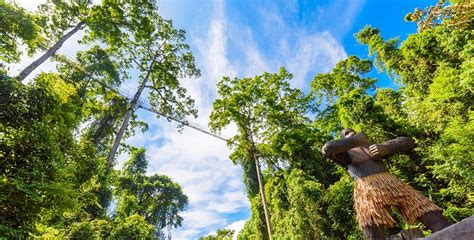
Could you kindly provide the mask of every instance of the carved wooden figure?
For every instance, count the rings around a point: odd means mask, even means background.
[[[331,141],[325,144],[322,150],[325,157],[346,168],[355,181],[354,198],[357,220],[360,228],[364,233],[366,239],[384,239],[384,227],[393,227],[395,221],[390,215],[389,211],[391,207],[396,207],[408,223],[413,224],[420,221],[433,232],[438,231],[450,225],[450,224],[441,214],[442,209],[437,206],[415,189],[398,179],[387,171],[382,161],[382,157],[399,152],[410,150],[414,145],[413,141],[409,138],[405,137],[399,137],[380,144],[371,144],[364,133],[357,133],[351,129],[344,129],[341,133],[342,139]]]

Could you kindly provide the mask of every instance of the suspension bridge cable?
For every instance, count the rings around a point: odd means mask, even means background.
[[[224,141],[229,144],[246,148],[240,144],[234,142],[229,139],[223,137],[219,135],[205,129],[199,127],[193,124],[186,120],[181,120],[153,109],[151,107],[147,106],[143,103],[139,103],[138,107],[152,113],[156,114],[165,118],[171,120],[184,126],[195,130],[220,140]],[[96,82],[102,86],[124,98],[128,101],[131,99],[127,96],[119,90],[112,87],[105,83],[93,78],[92,81]],[[78,63],[66,54],[58,50],[57,52],[62,54],[64,58],[68,61],[68,63],[73,65],[81,71],[86,72],[82,64]]]

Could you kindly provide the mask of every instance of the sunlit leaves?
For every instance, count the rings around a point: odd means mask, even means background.
[[[56,74],[43,74],[38,77],[35,84],[31,86],[25,86],[13,80],[1,81],[1,88],[2,110],[0,125],[1,134],[0,139],[0,151],[2,156],[1,171],[2,179],[0,188],[2,192],[1,204],[6,207],[1,209],[3,218],[0,224],[6,229],[7,234],[20,234],[16,236],[27,236],[29,231],[34,231],[34,222],[47,215],[48,210],[60,213],[77,206],[77,194],[70,179],[70,172],[65,171],[78,151],[72,132],[78,122],[75,112],[74,101],[74,88],[66,84]],[[13,229],[23,229],[16,233]]]
[[[4,1],[0,1],[0,69],[7,67],[3,64],[19,61],[21,53],[18,45],[22,43],[25,44],[30,55],[36,50],[39,44],[41,44],[44,39],[40,35],[40,29],[36,22],[37,16],[27,12],[22,8]]]

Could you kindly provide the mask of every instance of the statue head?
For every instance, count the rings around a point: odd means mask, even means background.
[[[340,134],[341,138],[346,138],[351,136],[357,133],[352,129],[350,128],[345,128],[347,129],[343,129]]]

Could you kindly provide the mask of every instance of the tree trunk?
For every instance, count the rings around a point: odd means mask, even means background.
[[[263,183],[262,177],[262,173],[260,169],[260,164],[258,160],[257,151],[257,147],[255,147],[255,143],[254,143],[252,134],[247,132],[250,142],[252,145],[251,150],[250,148],[251,153],[250,153],[255,163],[256,172],[257,172],[258,186],[260,189],[260,193],[262,198],[263,210],[264,214],[265,212],[265,223],[267,224],[268,238],[268,239],[272,240],[272,224],[270,221],[270,214],[268,211],[267,203],[267,199],[265,196],[265,187]]]
[[[255,147],[253,147],[252,152],[252,156],[254,160],[256,167],[257,176],[263,205],[265,217],[267,228],[269,239],[272,240],[272,229],[270,219],[270,215],[268,210],[263,181],[261,175],[260,165],[258,159],[256,155],[256,151]]]
[[[154,62],[152,62],[148,70],[147,74],[143,80],[139,88],[135,94],[134,97],[130,103],[130,104],[121,127],[114,140],[114,142],[110,151],[107,157],[106,172],[105,174],[108,175],[109,172],[113,161],[117,151],[120,143],[127,128],[132,114],[136,107],[138,103],[138,101],[145,87],[152,69]]]
[[[26,77],[45,61],[56,53],[66,40],[68,39],[78,31],[85,25],[85,22],[81,21],[74,28],[64,35],[50,48],[40,57],[29,65],[21,71],[17,77],[18,81],[23,81]]]
[[[265,219],[268,235],[269,240],[272,240],[272,230],[269,211],[268,210],[266,198],[265,193],[264,184],[261,175],[260,165],[258,160],[257,151],[253,137],[253,135],[250,129],[252,127],[245,128],[247,127],[243,126],[244,130],[244,134],[245,138],[249,141],[251,145],[250,152],[250,156],[254,162],[255,163],[256,171],[257,178],[261,195],[262,201],[262,203],[264,210]]]

